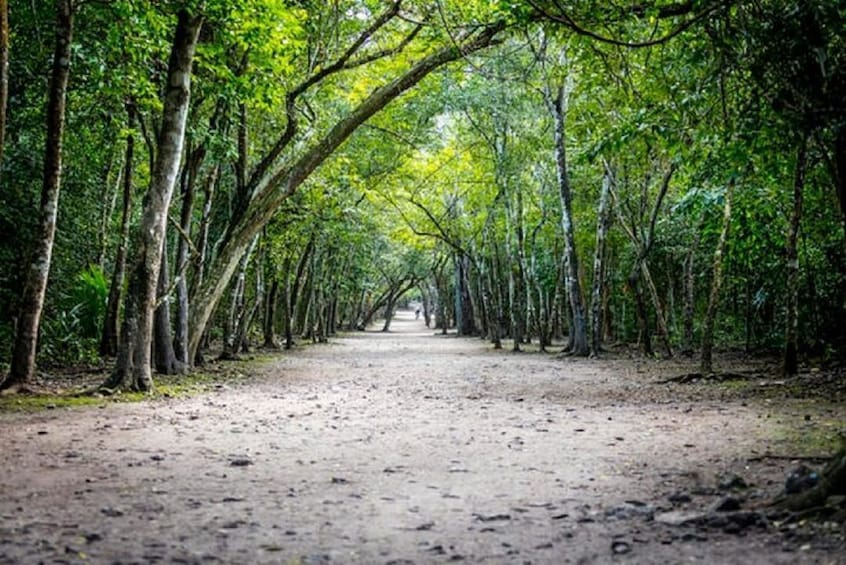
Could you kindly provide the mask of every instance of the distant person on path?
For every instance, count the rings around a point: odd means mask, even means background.
[[[419,321],[420,313],[421,313],[420,308],[417,308],[415,312],[415,319],[418,319]]]

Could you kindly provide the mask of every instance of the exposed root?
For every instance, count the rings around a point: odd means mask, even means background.
[[[813,487],[798,493],[781,496],[771,503],[775,507],[795,512],[803,512],[827,507],[829,497],[841,495],[846,495],[846,436],[841,434],[841,448],[835,455],[820,475],[819,481]]]
[[[704,381],[722,382],[740,380],[747,380],[761,376],[755,373],[722,372],[705,374],[698,372],[692,372],[662,380],[656,382],[656,384],[666,384],[673,383],[686,384]]]

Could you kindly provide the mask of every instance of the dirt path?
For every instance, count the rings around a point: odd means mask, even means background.
[[[754,484],[740,495],[745,506],[778,490],[785,462],[748,463],[751,454],[778,451],[781,429],[766,403],[699,399],[638,372],[631,363],[564,360],[545,355],[493,352],[483,341],[435,336],[409,313],[401,313],[390,334],[361,333],[286,355],[255,380],[195,397],[91,409],[55,410],[33,415],[1,413],[0,508],[0,563],[36,562],[421,563],[454,561],[494,563],[846,563],[842,537],[787,535],[773,526],[695,528],[667,525],[652,519],[657,512],[701,509],[726,494],[716,487],[719,474],[737,472]],[[779,417],[782,425],[794,425],[804,406]]]

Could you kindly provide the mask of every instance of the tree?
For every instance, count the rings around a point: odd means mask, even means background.
[[[605,283],[607,264],[607,233],[611,223],[610,195],[613,173],[607,170],[603,177],[597,213],[597,219],[596,242],[594,254],[593,282],[591,296],[591,316],[590,349],[591,356],[597,357],[602,349],[603,331],[603,290]]]
[[[122,200],[119,236],[111,280],[99,352],[103,356],[113,356],[117,354],[119,334],[119,312],[122,299],[126,265],[127,247],[129,243],[130,227],[130,216],[132,208],[132,197],[135,148],[135,135],[132,129],[135,124],[135,107],[131,103],[127,105],[128,125],[130,129],[127,135],[124,156],[122,183]]]
[[[845,246],[839,202],[843,113],[835,95],[844,72],[837,28],[843,17],[834,2],[626,4],[534,2],[538,9],[506,2],[444,3],[436,18],[421,1],[343,0],[331,11],[320,3],[247,0],[238,3],[208,2],[187,111],[183,156],[173,168],[182,200],[165,208],[171,222],[163,232],[157,272],[160,354],[173,341],[176,357],[194,362],[229,320],[228,343],[233,355],[251,343],[260,317],[265,341],[272,345],[277,302],[280,336],[324,340],[338,327],[356,327],[380,314],[392,297],[377,243],[388,241],[391,255],[413,248],[425,270],[414,274],[428,313],[437,312],[437,327],[519,349],[537,338],[542,349],[572,330],[596,355],[605,339],[634,339],[636,324],[645,350],[657,336],[668,353],[679,345],[692,353],[694,338],[751,349],[786,347],[788,328],[794,327],[797,362],[806,349],[824,359],[840,348]],[[141,197],[159,160],[163,82],[175,9],[160,4],[149,10],[131,0],[85,4],[86,18],[74,23],[74,75],[68,95],[62,188],[50,284],[45,291],[40,352],[43,360],[89,360],[94,353],[77,313],[76,281],[92,262],[112,276],[103,352],[115,353],[124,257],[134,257],[126,233],[137,233]],[[53,9],[38,3],[12,15],[11,95],[0,198],[0,260],[11,267],[0,273],[0,337],[9,340],[11,320],[23,293],[24,251],[34,247],[39,163],[33,142],[43,136],[43,87],[27,79],[32,68],[47,73],[50,46],[39,34]],[[732,195],[731,229],[721,243],[723,194],[730,178],[743,175],[743,188]],[[796,139],[807,138],[801,202],[795,198]],[[813,218],[790,229],[792,210]],[[542,44],[567,59],[539,58]],[[721,273],[714,271],[714,249],[721,249]],[[782,27],[787,41],[772,41]]]
[[[798,240],[803,208],[803,195],[807,164],[807,138],[803,135],[798,142],[793,187],[793,204],[789,225],[785,251],[787,263],[787,301],[785,329],[785,339],[783,365],[783,371],[786,376],[795,376],[798,372],[798,361],[799,287],[799,271]]]
[[[192,63],[203,17],[180,9],[169,60],[162,112],[162,123],[158,137],[156,156],[153,165],[151,182],[145,197],[136,252],[130,273],[116,367],[102,388],[113,390],[124,389],[146,391],[152,388],[150,353],[153,328],[153,315],[156,304],[156,290],[161,262],[168,207],[177,178],[182,154],[186,122],[189,105]]]
[[[20,306],[20,314],[16,331],[10,371],[0,388],[21,387],[32,381],[34,375],[36,349],[55,236],[62,168],[62,144],[65,121],[66,95],[70,71],[74,8],[70,0],[55,0],[56,11],[55,46],[53,56],[47,113],[47,133],[43,172],[43,180],[38,231],[35,239],[36,245],[27,275]]]
[[[572,190],[568,171],[565,134],[566,130],[567,96],[566,86],[558,84],[551,93],[547,93],[547,103],[554,119],[556,169],[561,201],[562,225],[565,245],[564,260],[565,282],[570,310],[570,329],[571,339],[568,345],[569,353],[579,356],[586,356],[590,351],[587,335],[587,318],[580,278],[578,253],[576,249],[572,205]]]
[[[256,233],[268,223],[283,201],[293,194],[325,160],[365,122],[389,103],[414,86],[433,71],[453,61],[489,46],[496,36],[504,27],[504,22],[487,26],[460,39],[459,43],[446,46],[422,58],[393,80],[373,90],[356,107],[335,123],[321,139],[308,147],[291,161],[285,160],[278,162],[278,157],[295,135],[297,129],[294,103],[297,97],[327,76],[345,67],[361,44],[392,15],[386,15],[365,31],[352,46],[333,64],[323,68],[291,91],[286,100],[289,107],[288,125],[271,150],[260,162],[249,181],[252,197],[244,214],[229,225],[224,243],[219,250],[216,261],[191,306],[189,350],[191,359],[195,356],[208,321],[221,298],[238,264]]]
[[[715,249],[712,264],[712,279],[707,308],[703,325],[700,361],[700,370],[703,375],[710,375],[713,371],[712,356],[714,336],[714,327],[719,304],[720,291],[723,280],[723,259],[725,254],[729,230],[731,224],[732,200],[734,189],[734,178],[728,184],[725,191],[722,227],[717,245]]]

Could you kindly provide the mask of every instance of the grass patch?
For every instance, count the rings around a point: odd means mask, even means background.
[[[85,379],[70,380],[57,375],[56,382],[45,381],[39,384],[35,392],[5,395],[0,395],[0,412],[23,412],[32,413],[56,409],[71,409],[95,406],[102,406],[119,402],[135,402],[188,397],[220,388],[226,385],[245,383],[262,368],[278,360],[278,356],[271,353],[258,353],[233,361],[218,362],[214,361],[187,375],[154,375],[154,390],[147,392],[118,392],[111,395],[91,394],[107,378],[106,371],[89,373]]]

